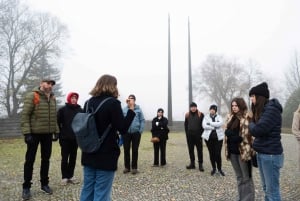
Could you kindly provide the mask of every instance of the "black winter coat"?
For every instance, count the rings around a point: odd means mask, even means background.
[[[67,103],[64,104],[66,105],[62,107],[58,110],[57,115],[57,122],[60,130],[59,139],[76,140],[75,135],[71,127],[71,124],[74,117],[78,112],[83,112],[83,111],[80,105],[76,105]]]
[[[120,148],[117,142],[118,137],[117,130],[121,133],[126,133],[135,116],[135,114],[132,110],[128,110],[127,115],[124,117],[122,110],[120,101],[115,98],[113,98],[104,103],[102,107],[98,111],[95,116],[95,119],[97,123],[97,129],[100,137],[109,124],[111,124],[112,128],[103,142],[100,148],[97,152],[93,153],[86,153],[82,152],[82,156],[81,161],[82,165],[87,166],[98,169],[110,171],[115,171],[117,168],[118,159],[120,154]],[[96,109],[99,104],[108,96],[101,95],[101,96],[94,97],[90,98],[88,106],[90,111]]]
[[[256,123],[252,122],[250,123],[249,127],[251,135],[255,137],[253,145],[254,150],[259,153],[266,154],[274,154],[274,155],[283,153],[283,148],[281,142],[281,135],[282,117],[281,115],[282,111],[282,107],[277,99],[271,99],[265,106],[261,115],[260,119]]]
[[[152,130],[151,128],[152,137],[160,137],[158,138],[167,140],[168,138],[169,129],[168,126],[168,119],[164,117],[163,116],[160,120],[158,117],[155,117],[152,121]],[[155,123],[158,122],[157,124]]]

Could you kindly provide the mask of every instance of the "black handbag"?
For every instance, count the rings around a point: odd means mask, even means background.
[[[251,162],[252,166],[257,168],[258,167],[257,160],[257,155],[255,151],[253,155],[252,153]]]

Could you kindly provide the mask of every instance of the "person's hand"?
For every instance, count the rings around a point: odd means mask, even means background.
[[[226,129],[225,131],[225,135],[228,137],[232,136],[233,135],[233,131],[229,129]]]
[[[57,141],[59,137],[59,134],[58,133],[54,133],[52,136],[52,141]]]
[[[126,101],[128,108],[134,111],[134,103],[131,103],[133,102],[129,100],[131,99],[126,99]]]
[[[24,140],[26,144],[32,144],[34,141],[32,136],[29,132],[28,134],[24,134]]]

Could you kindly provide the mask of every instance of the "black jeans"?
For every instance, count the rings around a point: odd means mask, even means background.
[[[33,171],[33,167],[39,143],[40,145],[41,157],[40,178],[41,186],[48,185],[49,181],[49,177],[48,177],[51,153],[52,151],[52,134],[32,134],[33,139],[32,143],[27,144],[27,149],[25,157],[24,170],[24,179],[23,188],[29,188],[31,187],[31,183]]]
[[[61,167],[62,179],[66,178],[69,179],[73,177],[74,175],[74,171],[76,164],[77,152],[78,146],[76,140],[77,139],[72,140],[66,139],[60,139],[59,141],[61,148],[61,156],[62,158],[61,163]]]
[[[127,133],[123,135],[123,139],[124,155],[124,162],[125,168],[129,169],[129,171],[132,167],[132,169],[137,169],[138,156],[138,152],[141,136],[141,134],[139,133]],[[132,159],[131,168],[130,167],[130,147],[132,147]]]
[[[166,165],[166,144],[167,140],[165,139],[160,139],[160,142],[156,143],[153,143],[154,151],[154,165],[158,165],[159,163],[159,150],[160,152],[160,164],[162,165]]]
[[[210,161],[213,169],[215,170],[217,165],[218,170],[221,170],[222,168],[221,152],[223,143],[223,140],[218,141],[218,139],[210,139],[207,141],[206,139],[205,142],[206,143],[209,153]]]
[[[203,144],[201,134],[202,133],[192,134],[187,133],[186,135],[188,148],[190,159],[191,163],[195,163],[195,157],[194,150],[194,146],[196,146],[197,152],[199,165],[203,163]]]

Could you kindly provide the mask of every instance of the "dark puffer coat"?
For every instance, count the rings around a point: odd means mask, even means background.
[[[265,106],[258,122],[255,123],[253,122],[250,123],[249,127],[251,135],[255,137],[253,145],[254,150],[259,153],[266,154],[273,154],[275,155],[283,153],[283,148],[281,142],[281,135],[282,117],[281,115],[282,111],[282,107],[277,99],[271,99]]]

